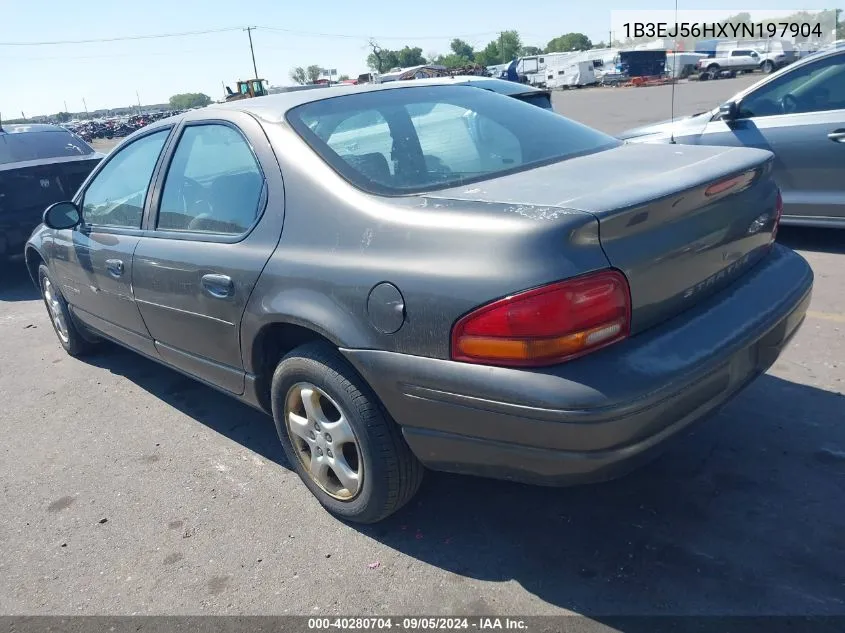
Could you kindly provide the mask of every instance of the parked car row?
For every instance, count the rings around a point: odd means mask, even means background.
[[[425,468],[552,485],[566,485],[616,477],[653,456],[668,441],[731,398],[774,362],[803,322],[813,285],[813,272],[803,258],[775,241],[783,206],[774,154],[762,149],[626,143],[531,103],[461,82],[405,82],[292,92],[218,105],[152,123],[128,137],[100,162],[75,194],[49,207],[26,245],[26,262],[62,347],[74,357],[93,352],[101,340],[112,340],[231,395],[271,416],[291,466],[325,509],[347,520],[372,523],[392,514],[416,494]]]
[[[90,142],[94,139],[108,139],[124,137],[151,123],[165,118],[183,113],[183,109],[163,112],[147,113],[125,117],[119,117],[89,121],[78,123],[65,124],[64,127],[81,137],[85,142]]]

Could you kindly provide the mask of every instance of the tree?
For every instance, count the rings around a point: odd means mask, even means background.
[[[491,41],[487,45],[483,50],[475,54],[475,61],[481,65],[488,66],[503,63],[507,63],[520,56],[522,45],[520,37],[517,31],[513,30],[510,30],[501,32],[499,38]]]
[[[70,113],[66,112],[60,112],[53,116],[57,121],[61,123],[69,121],[72,117]]]
[[[474,61],[464,56],[451,53],[452,54],[442,55],[432,60],[432,62],[446,67],[447,68],[457,68],[469,65]]]
[[[302,67],[296,67],[290,70],[290,78],[296,83],[300,85],[304,85],[307,83],[307,79],[305,69]]]
[[[338,81],[345,81],[350,79],[350,76],[347,74],[342,74],[338,76]]]
[[[501,63],[501,55],[498,41],[491,41],[485,48],[475,54],[475,61],[484,66],[489,66]]]
[[[399,50],[390,50],[380,48],[377,43],[371,40],[369,44],[373,51],[367,58],[367,63],[370,68],[380,73],[384,73],[396,67],[401,67],[403,68],[425,64],[426,60],[422,53],[422,49],[418,47],[411,48],[406,46]]]
[[[407,46],[396,52],[399,66],[403,68],[425,64],[426,60],[422,54],[422,49],[419,47],[410,48]]]
[[[843,11],[842,9],[836,9],[836,18],[838,22],[836,33],[836,39],[845,39],[845,19],[842,15]]]
[[[499,41],[500,45],[502,63],[507,63],[520,56],[519,53],[522,48],[522,43],[519,35],[516,30],[509,30],[501,33]]]
[[[543,49],[535,46],[523,46],[520,52],[520,56],[534,56],[539,55],[544,53]]]
[[[308,80],[308,83],[313,84],[317,82],[320,77],[322,73],[322,67],[318,65],[310,65],[304,70]]]
[[[169,104],[171,108],[181,110],[208,106],[212,101],[208,95],[201,93],[182,93],[170,97]]]
[[[546,47],[546,53],[558,52],[577,51],[592,49],[592,43],[588,37],[581,33],[567,33],[551,40]]]
[[[470,61],[474,60],[474,49],[470,44],[458,38],[456,38],[451,41],[450,47],[454,55],[460,58],[464,58]]]

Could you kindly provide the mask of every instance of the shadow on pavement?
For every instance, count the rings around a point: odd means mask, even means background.
[[[845,398],[839,395],[764,375],[718,415],[698,426],[655,462],[617,482],[570,489],[546,489],[429,472],[419,496],[405,509],[383,523],[359,529],[380,542],[431,565],[465,577],[502,582],[514,580],[545,601],[590,617],[641,614],[845,614]],[[501,611],[494,605],[480,605],[487,613]]]
[[[6,262],[0,263],[0,301],[26,301],[39,299],[40,295],[31,279],[24,263],[15,261],[16,262]]]
[[[278,439],[272,418],[230,397],[147,358],[110,343],[105,343],[98,353],[85,357],[85,362],[126,378],[159,399],[199,422],[262,456],[284,467],[289,468],[283,449]]]
[[[490,581],[515,581],[546,602],[632,631],[611,616],[631,615],[845,615],[845,396],[765,375],[719,413],[673,444],[661,458],[623,479],[605,484],[565,489],[544,488],[429,472],[418,496],[408,506],[379,525],[351,527],[399,552],[460,576]],[[86,361],[124,377],[203,424],[284,467],[288,466],[270,418],[227,396],[131,352],[110,346]],[[502,606],[475,601],[472,606],[480,615],[500,612]],[[440,613],[467,613],[459,595],[454,605],[442,605]]]
[[[845,229],[827,229],[790,226],[781,226],[778,231],[777,241],[782,244],[794,250],[839,254],[845,253]]]

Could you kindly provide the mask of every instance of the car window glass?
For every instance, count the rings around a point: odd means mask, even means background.
[[[84,194],[82,215],[86,223],[96,225],[129,228],[140,228],[145,200],[155,166],[170,130],[166,129],[143,137],[120,149],[104,166],[87,187]]]
[[[286,119],[323,159],[344,177],[363,189],[377,193],[393,195],[427,191],[493,177],[505,172],[600,151],[619,145],[620,141],[549,111],[514,98],[467,86],[433,86],[400,88],[354,94],[306,103],[289,111]],[[367,114],[369,124],[335,131],[338,121],[362,120]],[[353,151],[358,157],[354,162],[348,159]]]
[[[740,117],[743,118],[845,109],[845,56],[834,56],[827,59],[798,68],[763,86],[743,99],[740,104]]]
[[[161,198],[157,225],[157,229],[236,235],[246,232],[257,219],[264,178],[252,150],[243,135],[230,126],[219,124],[206,124],[186,127],[181,137],[168,169]]]
[[[94,154],[94,150],[82,140],[69,132],[58,129],[47,131],[28,131],[24,130],[13,133],[0,134],[0,164],[37,160],[59,157],[76,157]]]
[[[374,109],[370,109],[351,114],[337,124],[325,140],[328,146],[337,153],[339,157],[356,169],[362,170],[372,179],[383,184],[389,184],[393,176],[394,168],[391,156],[393,143],[393,139],[389,126],[381,113]]]
[[[424,114],[411,115],[411,120],[418,137],[427,169],[433,174],[441,173],[446,176],[457,174],[472,175],[522,163],[522,150],[518,139],[499,123],[474,111],[457,105],[442,103],[434,103],[422,109],[428,111]],[[429,104],[413,104],[419,106],[427,106]]]

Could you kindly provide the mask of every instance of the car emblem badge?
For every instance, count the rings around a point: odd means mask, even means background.
[[[747,233],[750,235],[752,235],[760,232],[766,224],[770,217],[768,213],[763,213],[754,220],[749,227]]]

